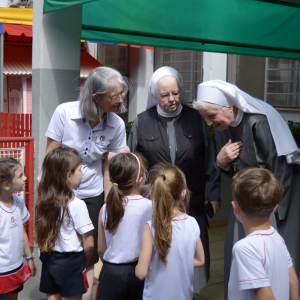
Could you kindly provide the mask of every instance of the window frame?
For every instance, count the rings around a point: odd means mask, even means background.
[[[154,55],[154,71],[155,71],[159,68],[167,65],[167,66],[171,65],[172,68],[172,63],[183,63],[190,62],[190,70],[188,71],[183,71],[178,73],[190,73],[189,90],[185,90],[185,91],[189,96],[187,100],[188,100],[189,105],[193,105],[191,104],[196,96],[198,83],[199,84],[203,82],[203,52],[197,51],[185,50],[181,49],[155,48]],[[185,53],[190,53],[190,59],[188,60],[181,60],[175,61],[171,59],[171,61],[164,61],[163,58],[164,54],[168,54]],[[195,73],[200,71],[200,81],[196,83],[195,77]],[[196,66],[198,61],[202,62],[201,63],[201,68],[200,70],[196,70]],[[200,53],[200,59],[197,59],[197,53]],[[195,91],[193,91],[193,85],[196,84],[196,86]],[[195,96],[193,98],[193,92]],[[186,83],[186,81],[182,82]],[[168,50],[166,51],[163,50]]]
[[[269,93],[267,92],[268,88],[268,82],[277,83],[288,83],[286,84],[293,83],[297,82],[300,86],[300,80],[298,81],[272,81],[268,80],[268,71],[272,70],[277,71],[275,70],[281,71],[288,70],[299,70],[300,73],[300,68],[269,68],[269,59],[271,59],[267,57],[266,56],[265,65],[265,76],[264,95],[264,101],[269,104],[272,105],[275,109],[283,111],[292,111],[290,110],[296,111],[300,111],[300,103],[299,106],[278,105],[274,105],[268,102],[267,101],[267,95],[299,95],[300,98],[300,93]],[[291,61],[293,60],[289,60],[289,64]],[[271,58],[272,59],[277,59],[275,58]]]

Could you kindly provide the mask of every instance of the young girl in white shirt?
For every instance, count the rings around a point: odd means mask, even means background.
[[[152,174],[150,182],[150,195],[153,200],[153,219],[145,225],[142,237],[142,242],[141,251],[135,274],[141,281],[146,277],[143,295],[143,299],[182,299],[189,300],[193,299],[193,288],[194,268],[203,267],[205,259],[203,247],[200,238],[200,229],[195,219],[185,213],[188,206],[189,194],[184,174],[178,167],[170,165],[158,164],[152,170]]]
[[[6,157],[8,158],[0,158],[0,299],[18,300],[18,294],[23,288],[23,283],[36,274],[36,269],[30,249],[27,234],[23,224],[29,220],[30,215],[22,198],[14,193],[18,191],[24,191],[26,178],[23,172],[22,165],[14,158]],[[23,264],[23,250],[26,256],[28,266]]]
[[[142,298],[144,282],[137,279],[135,275],[135,270],[141,247],[141,239],[144,225],[151,219],[152,213],[152,201],[144,198],[140,194],[139,189],[146,179],[147,162],[139,153],[125,153],[116,155],[110,162],[109,169],[109,173],[110,179],[113,185],[107,197],[106,202],[100,211],[99,222],[98,250],[100,258],[103,262],[103,266],[99,278],[95,299],[100,300],[122,300],[126,299],[137,300]]]
[[[38,186],[38,197],[35,212],[35,221],[36,241],[42,253],[42,272],[40,284],[40,291],[47,294],[47,300],[54,300],[65,299],[72,300],[81,300],[84,293],[86,293],[88,286],[86,275],[86,268],[92,253],[94,246],[94,242],[92,234],[93,226],[89,216],[85,202],[75,197],[73,191],[79,187],[82,178],[81,165],[81,157],[75,149],[66,147],[60,147],[49,152],[46,156],[43,163],[41,180]]]

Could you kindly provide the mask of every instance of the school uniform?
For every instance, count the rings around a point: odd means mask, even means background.
[[[28,266],[23,264],[24,236],[23,224],[29,220],[30,215],[25,205],[24,201],[19,195],[14,194],[12,195],[13,201],[13,205],[10,209],[0,202],[0,299],[7,299],[9,293],[19,293],[23,288],[23,283],[29,279],[31,275],[31,272]]]
[[[42,260],[42,271],[40,285],[40,291],[47,294],[54,294],[59,293],[64,297],[70,297],[80,295],[86,293],[88,286],[86,275],[84,254],[83,249],[82,235],[94,229],[92,222],[89,217],[88,211],[85,202],[75,197],[68,203],[68,212],[65,216],[53,250],[55,252],[43,253]]]
[[[200,235],[200,230],[197,222],[193,217],[183,214],[172,219],[172,239],[171,246],[167,254],[167,268],[159,258],[159,254],[154,241],[154,229],[152,225],[152,221],[147,222],[151,230],[153,241],[153,251],[149,267],[148,274],[145,280],[145,285],[143,295],[143,300],[172,299],[180,299],[189,300],[193,299],[194,262],[194,258],[196,250],[196,245]]]
[[[104,203],[104,195],[102,161],[103,154],[108,152],[119,153],[126,147],[126,134],[124,121],[115,113],[107,112],[99,123],[92,129],[87,119],[83,117],[79,109],[79,101],[73,101],[64,103],[58,106],[53,115],[45,135],[53,140],[61,142],[61,145],[71,147],[77,150],[81,156],[82,160],[82,169],[83,174],[80,186],[75,195],[86,203],[90,217],[94,226],[93,235],[95,243],[94,251],[88,265],[93,265],[99,261],[98,251],[97,250],[99,213],[101,208]]]
[[[228,300],[239,300],[241,299],[256,300],[256,296],[252,290],[265,287],[271,287],[276,300],[289,299],[289,268],[293,266],[292,260],[283,239],[271,225],[269,230],[260,230],[253,232],[246,237],[235,244],[233,248],[233,257],[228,288]]]
[[[104,262],[100,274],[95,299],[100,300],[122,300],[127,299],[134,300],[142,299],[144,282],[137,279],[135,275],[135,267],[137,264],[141,248],[141,240],[144,226],[152,218],[152,201],[141,196],[137,195],[124,197],[124,214],[114,234],[110,233],[108,230],[104,230],[107,247],[103,257]],[[102,222],[105,229],[107,217],[106,204],[103,206]]]

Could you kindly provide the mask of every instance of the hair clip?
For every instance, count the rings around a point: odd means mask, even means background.
[[[95,69],[92,69],[91,74],[95,72]]]
[[[116,183],[114,183],[112,184],[118,186],[118,184]]]
[[[163,174],[159,175],[162,176],[165,182],[166,179],[166,176]]]

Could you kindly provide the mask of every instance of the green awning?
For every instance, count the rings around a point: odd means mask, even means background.
[[[98,0],[83,5],[82,32],[81,39],[117,43],[193,50],[259,56],[295,59],[300,60],[300,6],[274,0],[188,0],[184,1],[154,0],[149,1],[141,0],[118,0],[110,1]]]
[[[77,5],[85,4],[92,1],[96,1],[94,0],[44,0],[43,12],[46,13],[62,9]]]

